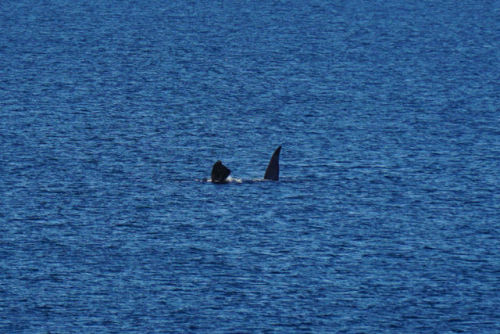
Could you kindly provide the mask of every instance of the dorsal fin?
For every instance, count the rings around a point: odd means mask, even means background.
[[[214,183],[222,183],[226,182],[226,178],[230,175],[231,172],[226,166],[225,167],[219,159],[213,166],[211,174],[211,181]]]
[[[274,152],[266,169],[264,179],[278,181],[279,179],[279,156],[281,149],[281,144]]]

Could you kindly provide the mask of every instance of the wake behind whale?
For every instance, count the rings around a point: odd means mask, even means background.
[[[212,167],[211,175],[211,179],[206,181],[217,184],[221,184],[233,182],[242,183],[242,179],[235,179],[230,176],[231,170],[222,164],[222,163],[219,159]],[[255,182],[269,180],[275,181],[279,181],[279,157],[281,150],[282,146],[280,145],[274,152],[269,162],[264,175],[264,179],[254,180],[251,181]]]

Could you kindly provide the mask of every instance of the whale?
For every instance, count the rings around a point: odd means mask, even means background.
[[[273,153],[265,171],[264,180],[279,181],[279,158],[282,146],[280,144]],[[221,160],[217,160],[214,164],[212,168],[211,175],[211,182],[217,184],[221,184],[228,183],[230,179],[229,177],[231,170],[223,164]]]
[[[213,165],[211,173],[211,179],[212,183],[226,183],[229,176],[231,172],[231,170],[225,166],[224,166],[220,160],[219,160]]]
[[[270,160],[265,172],[264,178],[265,180],[269,180],[278,181],[279,179],[279,157],[281,149],[281,144],[274,152]]]

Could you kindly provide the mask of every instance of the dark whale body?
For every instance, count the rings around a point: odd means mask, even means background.
[[[224,183],[228,182],[226,180],[229,175],[230,175],[231,171],[227,167],[223,165],[221,161],[219,159],[213,166],[211,174],[211,179],[213,183]]]
[[[281,149],[281,144],[274,152],[265,171],[264,180],[268,180],[279,181],[279,157]],[[231,170],[222,164],[223,163],[219,160],[212,166],[211,177],[211,182],[219,184],[228,182],[228,178],[231,172]]]

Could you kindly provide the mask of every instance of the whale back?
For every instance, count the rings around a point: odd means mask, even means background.
[[[279,179],[279,157],[281,149],[281,144],[274,152],[266,169],[264,179],[278,181]]]

